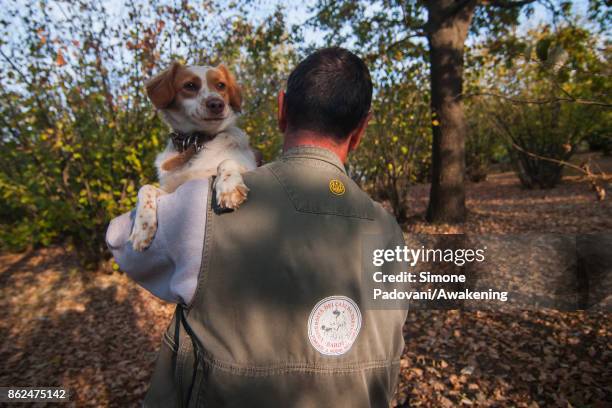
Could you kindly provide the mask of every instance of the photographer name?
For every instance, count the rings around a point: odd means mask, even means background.
[[[386,275],[381,272],[374,272],[372,276],[374,282],[379,283],[454,283],[466,283],[466,276],[461,274],[453,275],[448,275],[432,274],[429,272],[424,271],[419,273],[403,272],[393,275]]]

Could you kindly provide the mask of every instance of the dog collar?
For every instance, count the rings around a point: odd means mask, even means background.
[[[193,146],[196,153],[200,151],[204,146],[204,143],[214,139],[215,135],[210,135],[203,132],[197,132],[185,133],[176,131],[172,131],[169,135],[172,141],[174,147],[180,154]]]

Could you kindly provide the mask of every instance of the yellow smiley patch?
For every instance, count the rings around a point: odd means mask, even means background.
[[[335,179],[331,179],[329,183],[329,188],[332,193],[336,195],[343,195],[345,192],[345,187],[343,183],[339,180]]]

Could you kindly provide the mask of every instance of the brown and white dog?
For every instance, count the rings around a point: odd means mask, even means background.
[[[157,230],[156,199],[161,195],[173,192],[182,184],[191,179],[206,178],[216,175],[214,185],[218,206],[235,210],[246,198],[248,190],[240,174],[256,168],[256,157],[250,147],[247,135],[234,124],[241,109],[241,93],[234,77],[223,64],[216,67],[202,66],[184,66],[175,61],[170,67],[147,82],[145,91],[153,104],[160,112],[163,119],[172,129],[167,147],[155,160],[161,189],[147,184],[139,190],[135,221],[130,237],[134,250],[142,251],[150,245]]]

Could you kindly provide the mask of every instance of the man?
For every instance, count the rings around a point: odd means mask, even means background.
[[[405,243],[396,221],[378,204],[372,201],[347,175],[343,164],[349,152],[357,148],[370,118],[372,84],[367,66],[357,56],[341,48],[328,48],[317,51],[301,62],[289,76],[286,92],[278,94],[278,123],[284,137],[284,152],[278,160],[243,175],[250,192],[246,202],[235,212],[220,211],[214,203],[211,180],[190,181],[171,194],[158,199],[158,232],[150,248],[142,253],[134,252],[127,241],[131,225],[130,213],[112,221],[106,239],[119,265],[135,280],[160,298],[178,303],[175,315],[163,338],[160,353],[144,406],[267,407],[387,407],[396,387],[403,345],[402,328],[406,312],[395,310],[369,310],[362,268],[362,239],[374,239],[379,248],[394,248]]]

